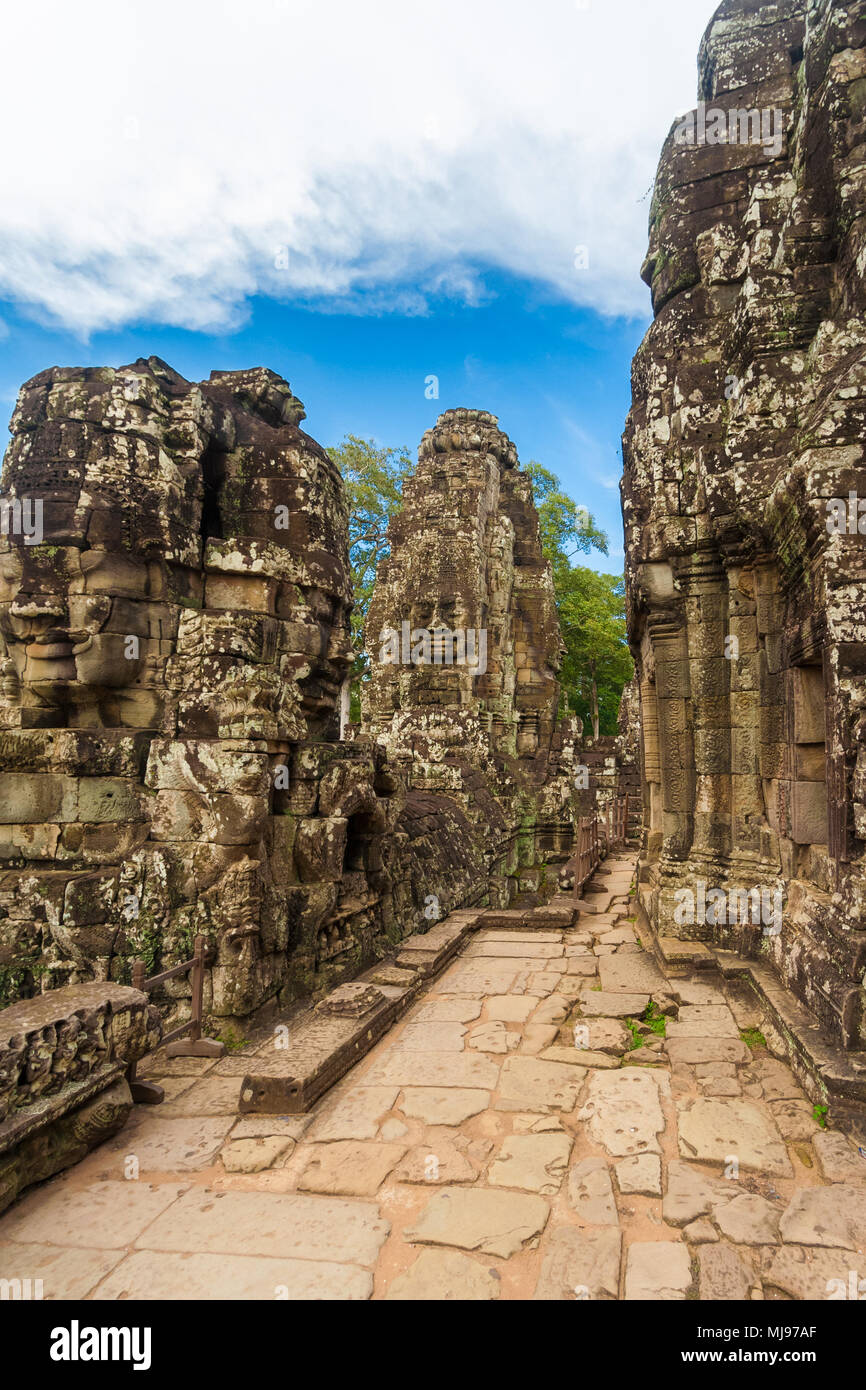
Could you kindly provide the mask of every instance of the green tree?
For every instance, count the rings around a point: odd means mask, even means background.
[[[352,641],[355,657],[351,673],[351,719],[360,719],[360,684],[369,662],[364,651],[364,626],[379,564],[388,554],[387,528],[390,518],[401,506],[403,481],[414,465],[407,448],[382,448],[374,442],[348,433],[340,445],[328,451],[343,476],[349,513],[349,555],[355,605],[352,616]]]
[[[609,541],[590,513],[561,490],[559,478],[534,460],[525,469],[530,478],[537,510],[543,551],[552,568],[555,596],[566,652],[560,675],[567,707],[590,724],[595,738],[601,733],[615,733],[621,692],[634,670],[626,641],[624,580],[621,576],[603,574],[573,563],[574,556],[595,549],[607,555]]]
[[[626,640],[624,577],[594,571],[582,566],[574,566],[567,572],[560,572],[557,588],[557,603],[566,651],[561,674],[570,709],[584,721],[588,719],[594,736],[616,733],[620,700],[623,688],[634,672]]]

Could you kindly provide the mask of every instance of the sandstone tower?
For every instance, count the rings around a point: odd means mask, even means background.
[[[651,287],[655,319],[633,363],[633,406],[625,431],[623,481],[630,636],[641,688],[646,832],[641,871],[640,900],[659,934],[710,940],[767,961],[833,1037],[850,1050],[866,1046],[863,979],[866,962],[866,610],[864,526],[835,526],[836,499],[864,498],[866,180],[866,17],[860,4],[826,0],[765,6],[750,0],[724,0],[706,33],[700,52],[699,108],[674,126],[662,152],[650,217],[650,244],[642,275]],[[782,929],[738,921],[676,923],[679,892],[701,883],[737,891],[760,885],[784,898]]]

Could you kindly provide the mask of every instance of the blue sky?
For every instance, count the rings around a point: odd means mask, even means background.
[[[5,53],[40,52],[39,83],[29,62],[8,63],[0,93],[4,195],[0,205],[0,412],[8,418],[19,383],[49,365],[120,364],[155,353],[192,380],[214,369],[265,365],[283,374],[306,405],[308,432],[328,446],[350,432],[413,451],[439,412],[457,404],[491,410],[516,443],[522,460],[541,460],[610,534],[611,556],[590,563],[620,570],[622,542],[617,485],[631,358],[649,321],[649,293],[640,281],[650,190],[660,147],[672,123],[695,103],[697,48],[715,0],[546,0],[541,9],[510,0],[375,0],[375,15],[353,0],[151,0],[147,7],[87,0],[84,14],[65,0],[43,0],[39,6],[6,7],[0,25]],[[439,377],[439,400],[425,398],[425,380]]]
[[[94,334],[86,345],[67,332],[48,330],[4,312],[10,331],[0,343],[0,387],[4,417],[8,419],[19,383],[48,365],[119,364],[154,353],[191,379],[203,379],[213,370],[265,364],[287,378],[307,409],[304,428],[326,446],[336,444],[349,432],[391,446],[407,445],[414,457],[420,437],[441,411],[458,405],[492,411],[517,445],[522,463],[537,459],[560,476],[568,492],[591,510],[610,537],[610,558],[595,555],[586,562],[614,573],[621,569],[622,531],[619,507],[620,435],[629,399],[629,362],[648,320],[604,319],[590,310],[555,302],[541,303],[535,287],[499,275],[486,305],[470,307],[449,303],[433,306],[425,316],[340,314],[301,310],[260,297],[251,302],[249,322],[231,334],[215,335],[150,324]],[[439,376],[439,400],[425,398],[428,376]]]

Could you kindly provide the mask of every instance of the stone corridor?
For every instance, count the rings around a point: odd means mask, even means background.
[[[866,1157],[840,1133],[825,1129],[787,1067],[764,1047],[759,1009],[712,971],[667,980],[635,935],[632,855],[604,865],[571,930],[482,930],[391,1031],[307,1116],[237,1118],[238,1088],[251,1054],[274,1048],[273,1035],[219,1061],[152,1059],[148,1074],[163,1079],[167,1098],[160,1107],[138,1107],[125,1130],[65,1174],[31,1192],[0,1218],[0,1277],[42,1279],[47,1299],[821,1299],[854,1296],[866,1276]]]

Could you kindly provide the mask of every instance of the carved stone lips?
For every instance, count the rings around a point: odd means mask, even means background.
[[[28,643],[25,648],[26,656],[32,660],[63,660],[81,654],[89,649],[92,644],[92,636],[88,635],[76,642],[74,634],[64,639],[51,641],[39,640]]]

